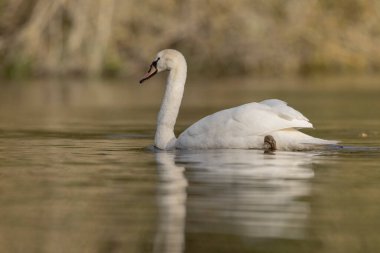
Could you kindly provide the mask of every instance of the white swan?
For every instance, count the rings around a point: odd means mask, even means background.
[[[176,149],[219,149],[223,148],[252,149],[304,150],[312,149],[320,145],[336,144],[338,142],[315,138],[298,131],[299,128],[312,128],[312,124],[301,113],[290,107],[283,101],[275,99],[266,100],[258,103],[253,102],[236,107],[217,112],[202,119],[192,125],[176,138],[174,132],[174,128],[183,95],[187,72],[187,65],[184,56],[178,51],[171,49],[166,49],[159,52],[147,72],[140,81],[141,83],[155,75],[157,73],[168,70],[169,74],[165,93],[158,116],[157,127],[155,135],[155,146],[160,149],[165,150]]]

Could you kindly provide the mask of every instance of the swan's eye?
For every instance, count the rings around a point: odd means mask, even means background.
[[[160,59],[161,58],[157,58],[157,60],[153,61],[151,65],[156,68],[157,68],[157,64]]]

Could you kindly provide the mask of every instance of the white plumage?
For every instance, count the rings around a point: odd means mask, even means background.
[[[170,71],[165,94],[158,117],[157,129],[155,139],[155,146],[161,149],[171,149],[175,148],[184,149],[226,149],[230,148],[251,149],[262,149],[264,144],[264,137],[270,135],[276,140],[276,148],[280,150],[300,150],[313,149],[317,145],[321,145],[336,144],[336,141],[331,141],[315,138],[298,131],[301,128],[311,128],[313,127],[309,120],[299,112],[286,104],[286,102],[276,99],[270,99],[257,103],[253,102],[236,107],[220,111],[203,118],[189,127],[176,139],[174,132],[174,126],[177,117],[183,94],[186,77],[187,68],[185,59],[180,52],[171,49],[167,49],[160,52],[152,63],[148,72],[140,82],[142,82],[159,72],[166,70]]]

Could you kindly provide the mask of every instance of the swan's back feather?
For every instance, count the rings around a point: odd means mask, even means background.
[[[298,111],[293,108],[288,106],[287,103],[281,100],[275,99],[270,99],[262,101],[259,103],[268,106],[281,117],[283,117],[286,119],[290,120],[295,119],[309,121],[307,118]]]
[[[261,139],[266,135],[279,130],[293,128],[312,128],[312,124],[302,114],[290,107],[284,101],[272,99],[257,103],[253,102],[229,109],[223,110],[203,118],[186,129],[178,138],[176,146],[180,148],[256,148]]]

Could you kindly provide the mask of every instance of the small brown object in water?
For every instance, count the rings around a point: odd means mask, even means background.
[[[272,152],[276,150],[276,142],[274,138],[270,135],[266,135],[268,136],[265,136],[264,141],[264,147],[263,145],[265,152]]]

